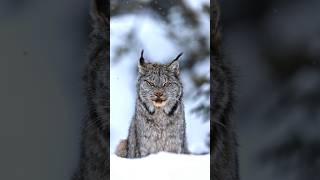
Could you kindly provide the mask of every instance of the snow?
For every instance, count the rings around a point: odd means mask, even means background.
[[[175,154],[163,152],[157,154],[153,154],[143,158],[137,159],[127,159],[118,157],[115,155],[110,155],[110,179],[115,180],[180,180],[210,180],[210,155],[189,155]]]
[[[208,1],[210,0],[196,0],[198,1],[192,0],[186,0],[186,1],[190,8],[197,10],[201,11],[200,10],[202,9],[203,5],[205,5],[211,2]]]

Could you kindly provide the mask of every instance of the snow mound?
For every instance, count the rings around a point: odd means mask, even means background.
[[[146,157],[138,159],[132,159],[120,158],[113,154],[110,157],[110,179],[113,180],[210,180],[210,155],[188,155],[176,154],[164,152],[161,152],[157,154],[150,155]]]

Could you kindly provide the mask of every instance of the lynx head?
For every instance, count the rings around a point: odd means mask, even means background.
[[[159,108],[164,107],[169,102],[175,102],[181,99],[182,93],[182,85],[180,81],[179,74],[179,64],[178,60],[182,53],[177,56],[173,61],[168,64],[158,64],[145,62],[143,55],[143,51],[142,50],[140,59],[138,64],[139,74],[137,87],[138,89],[138,95],[141,101],[147,104],[152,104],[154,107]]]

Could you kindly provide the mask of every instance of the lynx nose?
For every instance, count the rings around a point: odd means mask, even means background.
[[[159,97],[163,96],[163,92],[159,91],[157,91],[153,94],[155,94],[155,96]]]

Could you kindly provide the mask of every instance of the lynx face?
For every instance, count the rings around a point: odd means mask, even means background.
[[[179,78],[179,65],[176,59],[169,64],[162,65],[160,64],[146,63],[140,59],[139,68],[138,91],[139,98],[147,105],[150,106],[149,110],[154,108],[161,108],[173,103],[180,99],[182,92],[182,85]]]

